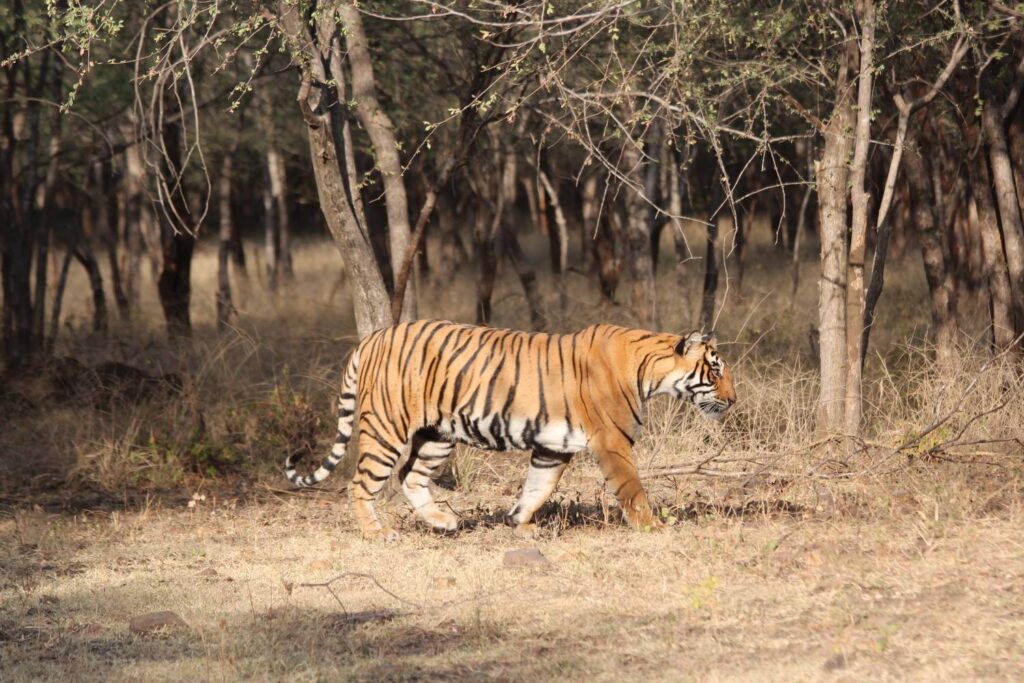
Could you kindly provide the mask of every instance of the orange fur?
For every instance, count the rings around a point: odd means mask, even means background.
[[[458,520],[432,503],[426,484],[451,452],[450,442],[460,442],[491,450],[532,449],[531,468],[520,499],[510,516],[516,525],[525,525],[551,492],[573,453],[587,448],[596,455],[603,473],[631,525],[639,528],[657,526],[632,458],[632,444],[642,421],[642,403],[657,392],[688,398],[715,418],[737,399],[729,371],[718,357],[713,339],[695,333],[686,337],[598,324],[569,335],[536,334],[434,321],[416,321],[377,331],[360,343],[346,372],[346,382],[357,368],[354,416],[343,406],[338,443],[347,442],[343,420],[354,419],[359,427],[359,460],[350,490],[359,526],[365,534],[394,534],[378,522],[372,502],[395,466],[408,456],[400,474],[405,490],[421,518],[435,528],[453,529]],[[292,467],[289,477],[302,484]]]

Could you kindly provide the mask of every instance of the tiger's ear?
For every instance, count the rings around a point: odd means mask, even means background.
[[[704,338],[704,334],[699,331],[695,331],[685,335],[684,335],[675,347],[675,353],[679,355],[686,355],[692,347],[694,345],[702,342]]]
[[[703,335],[702,340],[704,343],[713,346],[717,346],[717,337],[715,332],[713,331]]]

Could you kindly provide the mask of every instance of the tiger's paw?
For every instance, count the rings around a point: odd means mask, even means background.
[[[362,534],[363,538],[369,540],[380,540],[387,543],[391,543],[399,540],[400,535],[395,529],[388,527],[382,527],[378,529],[368,530],[364,530]]]
[[[630,519],[631,525],[635,530],[643,532],[657,532],[665,529],[665,524],[659,519],[653,515],[650,511],[646,511],[646,514],[642,513],[636,514]]]
[[[424,512],[420,515],[423,522],[430,526],[434,531],[441,532],[452,532],[457,530],[459,523],[459,518],[453,513],[438,509]]]
[[[538,538],[540,534],[540,529],[535,523],[522,523],[514,526],[513,533],[518,537],[528,540],[532,540]]]

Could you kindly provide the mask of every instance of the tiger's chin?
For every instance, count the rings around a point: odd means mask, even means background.
[[[699,411],[705,418],[715,422],[722,422],[728,410],[728,405],[716,403],[707,403],[698,406]]]

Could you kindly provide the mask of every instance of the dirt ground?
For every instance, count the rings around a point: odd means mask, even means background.
[[[575,459],[541,521],[539,538],[522,540],[501,522],[526,472],[524,455],[457,452],[453,471],[437,494],[466,520],[455,536],[435,536],[415,524],[400,494],[381,506],[402,535],[395,544],[362,540],[354,528],[342,476],[318,491],[291,493],[279,470],[285,453],[308,447],[320,458],[331,445],[339,366],[354,338],[333,247],[310,242],[296,251],[297,281],[288,296],[271,297],[254,281],[238,287],[239,329],[220,337],[212,325],[215,253],[197,253],[196,338],[188,354],[167,351],[158,317],[143,331],[127,327],[111,338],[66,335],[59,353],[94,367],[105,360],[184,378],[184,389],[133,399],[95,381],[72,390],[41,375],[0,390],[0,682],[35,680],[456,680],[1024,680],[1024,385],[1015,365],[989,365],[983,320],[966,320],[961,367],[939,369],[930,362],[926,339],[928,310],[919,258],[892,270],[869,358],[864,443],[853,453],[819,441],[814,428],[817,389],[813,329],[817,285],[811,249],[799,295],[791,298],[789,271],[752,251],[744,296],[730,290],[718,329],[741,399],[723,424],[712,424],[672,401],[651,402],[635,452],[642,472],[661,467],[704,468],[704,476],[649,477],[644,484],[671,526],[657,534],[632,532],[621,523],[591,456]],[[596,320],[630,323],[628,307],[601,307],[589,280],[576,277],[557,329],[576,329]],[[472,271],[422,297],[424,316],[473,320]],[[673,263],[665,262],[660,279],[663,330],[689,330],[695,299],[679,297]],[[496,325],[527,327],[514,275],[506,268],[495,296]],[[176,612],[186,626],[158,632],[133,632],[131,618],[166,610]],[[67,314],[88,327],[88,287],[71,283]],[[550,564],[508,567],[507,550],[537,548]],[[686,291],[699,291],[700,268],[692,267]]]
[[[1021,508],[1015,497],[978,502],[969,516],[944,496],[958,485],[946,472],[940,485],[923,482],[870,501],[878,491],[831,489],[806,505],[751,499],[741,505],[714,504],[712,488],[693,493],[694,479],[651,485],[674,524],[659,534],[632,532],[607,509],[594,462],[575,462],[561,491],[546,509],[538,539],[520,539],[498,519],[515,492],[497,483],[526,463],[502,454],[504,470],[491,488],[478,483],[474,494],[438,490],[467,521],[467,529],[445,538],[416,527],[399,495],[382,506],[403,532],[396,543],[362,540],[354,530],[344,492],[330,489],[301,495],[269,490],[195,493],[191,499],[147,501],[88,512],[49,512],[42,506],[5,505],[0,514],[0,680],[593,680],[866,680],[1024,679],[1024,552]],[[160,610],[176,611],[188,627],[141,634],[128,630],[131,617]],[[536,547],[551,563],[508,568],[505,552]]]

